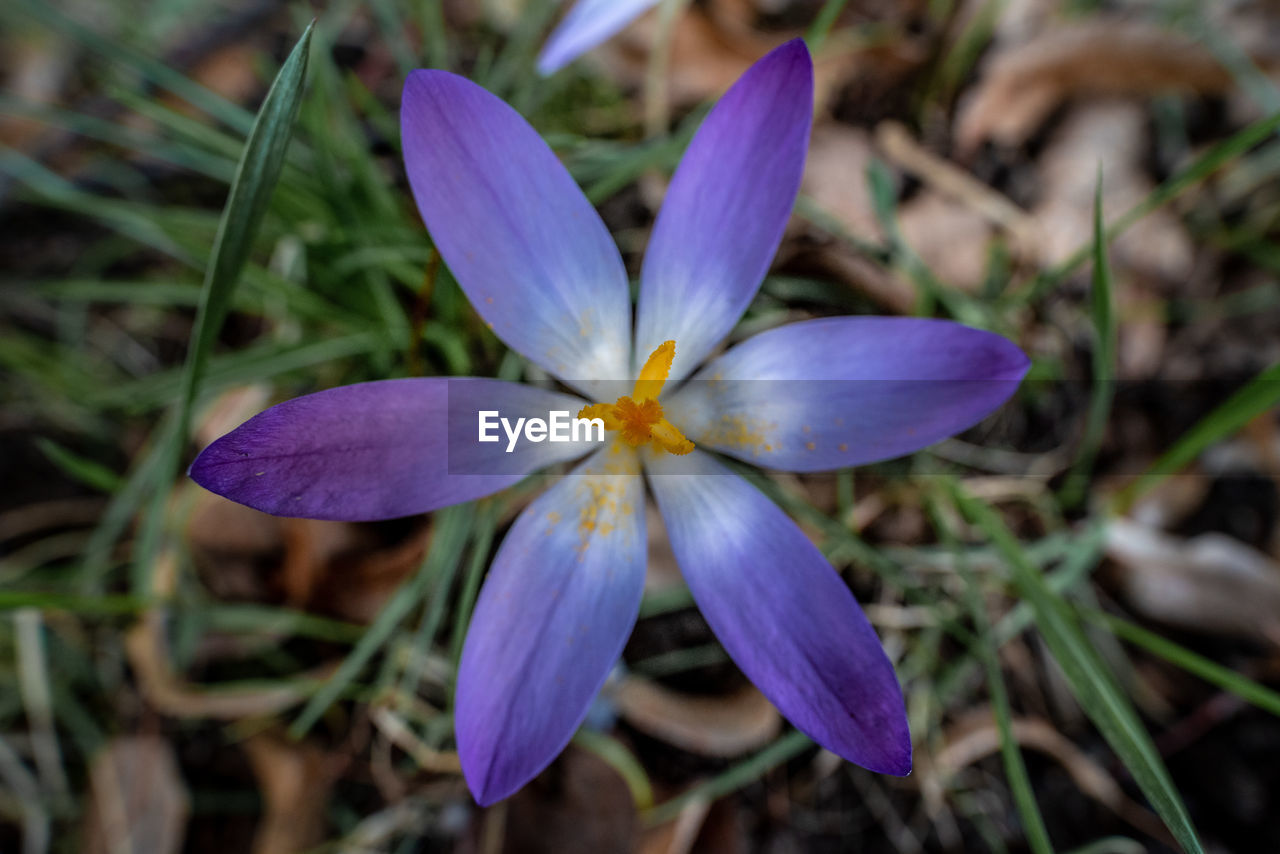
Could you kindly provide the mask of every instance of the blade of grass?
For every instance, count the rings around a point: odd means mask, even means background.
[[[93,460],[86,458],[47,438],[41,437],[36,440],[37,447],[57,468],[74,480],[101,492],[112,493],[121,487],[123,479],[109,468]]]
[[[813,746],[813,742],[802,732],[791,731],[754,755],[707,781],[692,787],[681,794],[642,812],[641,817],[643,824],[651,827],[675,820],[688,803],[696,801],[713,801],[738,789],[756,780],[777,766],[791,759]]]
[[[951,482],[946,486],[959,510],[991,539],[1011,569],[1015,586],[1032,608],[1037,626],[1081,706],[1117,754],[1178,842],[1190,854],[1204,853],[1183,802],[1155,746],[1127,698],[1079,626],[1066,602],[1049,588],[1038,569],[993,508],[965,493],[959,485]]]
[[[1140,626],[1101,611],[1086,611],[1084,617],[1103,626],[1120,638],[1144,649],[1271,714],[1280,716],[1280,694],[1238,673]]]
[[[643,810],[653,806],[653,790],[648,776],[643,766],[633,753],[617,739],[606,734],[583,728],[577,731],[572,739],[575,744],[591,752],[608,764],[619,774],[627,785],[637,809]]]
[[[812,54],[817,55],[840,14],[849,0],[827,0],[812,22],[804,37],[809,49]]]
[[[36,0],[19,0],[18,8],[55,32],[79,43],[91,51],[111,61],[134,70],[150,81],[180,97],[204,112],[243,133],[248,132],[255,121],[249,112],[225,99],[161,61],[117,40],[102,36],[57,9],[56,5]]]
[[[425,597],[437,578],[448,565],[455,565],[470,531],[471,510],[468,504],[443,509],[434,515],[432,533],[422,564],[417,572],[402,585],[383,607],[364,635],[334,673],[310,699],[289,729],[289,735],[296,739],[303,737],[333,703],[337,701],[378,651],[382,648],[412,611]]]
[[[1171,176],[1153,190],[1142,200],[1110,223],[1104,232],[1108,244],[1136,222],[1193,187],[1280,129],[1280,112],[1250,124],[1232,136],[1213,146],[1181,171]],[[1091,256],[1093,240],[1089,245],[1082,246],[1060,264],[1034,278],[1028,285],[1008,298],[1015,304],[1034,304],[1082,265]]]
[[[971,649],[984,667],[1000,744],[1000,750],[1009,786],[1021,819],[1028,846],[1036,854],[1051,854],[1054,850],[1037,803],[1019,745],[1014,736],[1010,701],[996,654],[997,647],[979,586],[937,501],[931,497],[926,508],[943,545],[951,548],[955,556],[954,567],[964,586],[966,603],[977,633]]]
[[[1255,418],[1280,404],[1280,363],[1276,363],[1258,374],[1226,401],[1203,418],[1189,430],[1140,477],[1122,490],[1116,500],[1116,507],[1123,513],[1137,499],[1167,477],[1177,472],[1195,459],[1209,446],[1234,434]]]
[[[1065,481],[1060,497],[1064,508],[1076,507],[1086,496],[1089,475],[1105,432],[1114,393],[1116,330],[1112,279],[1104,233],[1102,207],[1102,172],[1099,168],[1094,204],[1094,219],[1093,274],[1091,292],[1091,316],[1094,332],[1095,346],[1091,364],[1092,389],[1085,427],[1075,462]]]
[[[164,519],[168,490],[189,430],[191,415],[212,346],[231,304],[232,297],[280,173],[304,91],[313,24],[308,26],[279,71],[253,123],[219,224],[183,372],[178,399],[171,425],[175,439],[164,444],[165,455],[153,482],[154,497],[141,527],[134,555],[133,589],[144,593],[149,588],[152,562],[157,550]]]

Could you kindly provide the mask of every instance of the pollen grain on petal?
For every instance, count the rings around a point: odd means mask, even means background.
[[[776,434],[777,424],[741,413],[723,414],[702,439],[707,444],[751,452],[753,456],[772,452],[778,449],[777,442],[771,438]]]

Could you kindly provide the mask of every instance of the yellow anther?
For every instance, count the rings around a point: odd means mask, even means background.
[[[600,403],[584,406],[578,414],[578,418],[601,418],[607,431],[617,431],[620,439],[632,448],[648,444],[674,454],[681,455],[690,453],[694,448],[694,443],[686,438],[675,426],[664,417],[662,407],[657,400],[668,376],[675,353],[675,341],[666,341],[655,350],[646,361],[636,381],[632,396],[619,397],[614,404]]]
[[[659,397],[670,371],[675,353],[675,340],[668,340],[654,350],[641,369],[635,384],[632,397],[638,401],[655,400]]]

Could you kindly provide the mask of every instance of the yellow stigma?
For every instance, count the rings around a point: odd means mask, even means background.
[[[636,380],[632,396],[619,397],[614,404],[600,403],[585,406],[578,414],[578,418],[601,418],[607,431],[617,431],[620,439],[633,448],[648,444],[676,455],[689,454],[695,445],[663,416],[663,410],[657,399],[669,374],[675,353],[675,341],[669,340],[658,347],[645,362]]]

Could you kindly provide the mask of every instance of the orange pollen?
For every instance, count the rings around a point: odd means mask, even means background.
[[[666,341],[652,353],[639,373],[632,396],[620,396],[614,404],[601,403],[585,406],[578,414],[578,418],[601,418],[607,430],[616,431],[620,439],[632,447],[638,447],[647,444],[674,454],[683,455],[692,451],[695,445],[664,417],[662,407],[657,400],[670,370],[675,350],[675,341]]]

